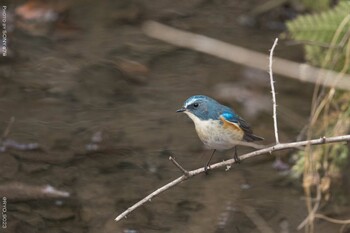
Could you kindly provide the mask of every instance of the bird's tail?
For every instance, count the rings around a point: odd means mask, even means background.
[[[253,134],[245,134],[243,139],[248,142],[259,141],[264,140],[264,138],[257,136]]]

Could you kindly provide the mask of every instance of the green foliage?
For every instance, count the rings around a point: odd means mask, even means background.
[[[299,16],[294,20],[287,22],[287,27],[290,34],[291,38],[304,44],[306,60],[311,64],[317,66],[339,71],[344,67],[346,46],[349,39],[350,27],[350,19],[349,15],[350,9],[350,1],[342,1],[335,7],[320,13],[311,14]],[[349,73],[350,69],[347,69],[345,72]],[[326,60],[332,58],[332,60],[328,61]]]

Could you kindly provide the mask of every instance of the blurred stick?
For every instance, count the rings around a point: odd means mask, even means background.
[[[188,48],[215,56],[227,60],[243,65],[259,69],[265,71],[268,66],[268,62],[267,55],[214,39],[205,36],[183,31],[152,21],[148,21],[143,24],[143,30],[146,35],[178,46]],[[274,73],[302,81],[314,83],[319,83],[325,86],[340,88],[338,89],[350,90],[350,75],[338,73],[334,71],[319,68],[308,65],[295,62],[280,58],[274,57]],[[337,78],[341,74],[342,78]],[[321,76],[321,80],[317,78]]]

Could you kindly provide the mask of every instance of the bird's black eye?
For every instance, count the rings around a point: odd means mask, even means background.
[[[193,105],[196,109],[199,105],[198,103],[194,103]]]

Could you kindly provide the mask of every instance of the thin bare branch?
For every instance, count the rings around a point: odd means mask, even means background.
[[[251,152],[240,156],[240,160],[244,160],[250,158],[258,156],[276,151],[300,147],[308,145],[315,145],[331,143],[342,142],[346,142],[350,141],[350,135],[345,135],[341,136],[331,137],[328,138],[324,137],[317,139],[296,142],[288,143],[282,143],[262,149]],[[158,189],[147,196],[129,208],[118,216],[115,220],[119,222],[122,218],[126,218],[127,215],[139,207],[143,205],[154,197],[167,190],[177,185],[183,181],[197,175],[205,172],[205,168],[199,168],[199,169],[188,171],[188,175],[183,175],[174,180]],[[235,163],[235,159],[231,159],[213,164],[210,166],[211,170],[221,168],[225,168]]]
[[[273,53],[278,41],[278,38],[276,38],[272,47],[270,51],[269,62],[269,70],[270,82],[272,98],[273,108],[273,114],[274,128],[275,138],[276,144],[279,144],[278,128],[277,123],[277,112],[276,95],[274,85],[273,73],[272,69],[273,59]]]

